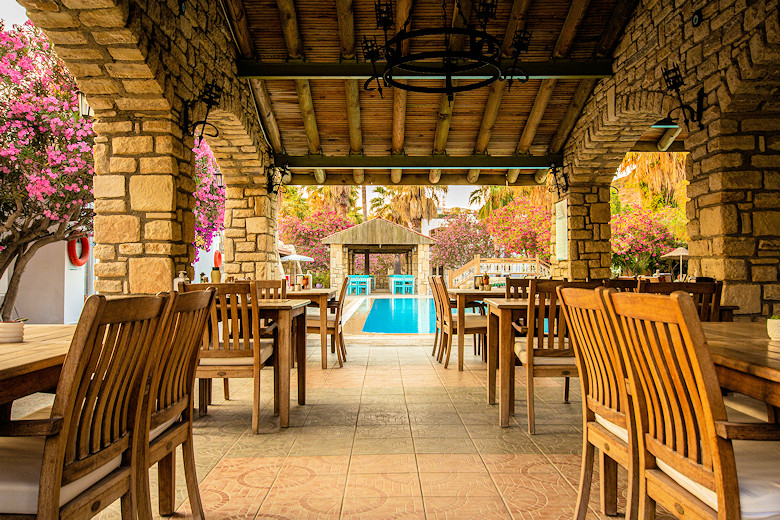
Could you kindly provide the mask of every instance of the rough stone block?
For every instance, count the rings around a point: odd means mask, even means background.
[[[162,94],[162,89],[157,81],[153,80],[124,80],[122,83],[125,89],[128,93],[145,94]]]
[[[753,232],[755,236],[770,235],[777,236],[780,229],[780,211],[753,211]]]
[[[751,270],[752,282],[760,282],[777,281],[778,275],[777,267],[769,265],[754,265]]]
[[[140,173],[148,174],[151,173],[178,174],[178,163],[174,157],[170,156],[160,156],[158,157],[144,157],[140,158]]]
[[[137,242],[140,237],[140,218],[130,215],[101,215],[99,214],[94,217],[94,238],[96,243],[100,243],[113,244],[127,242]]]
[[[106,277],[111,278],[124,277],[127,272],[127,264],[124,262],[113,262],[99,261],[94,266],[94,272],[95,276],[102,278]]]
[[[79,24],[77,20],[68,13],[64,12],[47,11],[28,11],[28,16],[35,24],[37,26],[44,29],[52,29],[77,27]]]
[[[246,219],[246,229],[247,233],[254,234],[262,234],[268,232],[268,225],[266,217],[254,217]]]
[[[116,250],[113,245],[103,244],[96,244],[93,250],[94,257],[99,260],[114,260],[116,257]]]
[[[761,312],[761,286],[753,284],[724,284],[722,305],[736,305],[740,307],[734,314],[757,314]]]
[[[140,255],[143,251],[143,243],[125,243],[119,245],[119,250],[120,254],[125,256]]]
[[[120,110],[131,111],[170,111],[170,106],[164,98],[160,97],[156,97],[154,98],[120,98],[116,99],[117,106]]]
[[[125,180],[124,176],[118,175],[95,175],[93,178],[93,186],[94,196],[97,198],[116,198],[125,196]]]
[[[181,240],[181,230],[179,225],[169,220],[155,220],[145,224],[144,231],[144,240]]]
[[[700,211],[699,222],[701,235],[710,236],[737,233],[738,227],[737,208],[732,205],[723,205],[712,207],[704,208]]]
[[[142,61],[146,58],[138,47],[109,47],[108,50],[113,58],[118,61]]]
[[[162,212],[173,211],[176,209],[173,177],[165,175],[133,175],[130,180],[130,200],[132,210],[137,211]]]
[[[83,25],[93,27],[109,28],[110,27],[122,27],[126,25],[127,13],[125,10],[118,7],[112,7],[104,9],[95,9],[81,12],[79,19]]]
[[[97,199],[94,203],[94,208],[96,213],[124,213],[126,209],[125,199]]]
[[[111,156],[109,164],[109,171],[112,173],[135,173],[137,166],[137,160],[131,157],[127,157]]]
[[[145,78],[152,79],[154,76],[149,68],[146,64],[122,63],[109,63],[105,65],[108,74],[115,78]]]
[[[155,294],[162,291],[169,291],[174,277],[174,266],[172,258],[160,257],[137,257],[129,259],[129,288],[131,294]]]
[[[99,294],[118,294],[123,292],[123,284],[122,280],[110,279],[96,279],[94,283],[94,287],[95,291]]]
[[[113,154],[122,155],[131,155],[149,153],[153,151],[153,136],[133,136],[131,137],[112,137],[112,148]]]

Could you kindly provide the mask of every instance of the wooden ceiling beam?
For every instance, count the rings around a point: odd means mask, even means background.
[[[454,105],[454,96],[451,101],[447,94],[442,93],[440,100],[440,105],[434,138],[433,153],[445,153],[447,143]],[[452,27],[463,28],[468,24],[468,20],[471,10],[471,0],[456,0],[452,20]],[[465,42],[462,35],[457,35],[450,39],[449,50],[461,51]],[[456,79],[452,81],[453,86],[457,86],[458,82]]]
[[[320,183],[310,174],[293,172],[290,185],[316,185],[320,184],[331,185],[355,185],[353,175],[341,173],[329,173],[324,182]],[[385,186],[393,184],[388,171],[377,171],[375,172],[367,172],[363,180],[363,185]],[[436,185],[468,185],[472,184],[467,178],[465,173],[443,173]],[[407,173],[402,176],[398,185],[432,185],[429,174]],[[480,184],[487,185],[496,185],[503,186],[507,185],[507,176],[503,174],[481,174],[480,179]],[[529,175],[523,174],[517,178],[514,183],[509,183],[510,186],[537,186],[533,174]]]
[[[289,59],[303,59],[302,44],[294,1],[295,0],[277,0],[277,4],[280,16],[281,23],[287,49]]]
[[[434,154],[423,156],[412,156],[399,154],[380,156],[371,156],[359,154],[341,155],[323,155],[319,153],[305,155],[297,155],[275,154],[275,164],[285,164],[294,169],[312,169],[316,168],[335,169],[352,169],[357,168],[369,170],[386,169],[390,170],[419,169],[469,170],[474,169],[547,169],[553,161],[561,165],[562,157],[558,156],[539,156],[525,155],[503,156],[481,155],[455,156],[443,154]]]
[[[596,84],[597,79],[581,79],[570,104],[559,125],[548,149],[550,153],[556,154],[561,151],[583,109],[585,104]],[[611,55],[628,20],[633,13],[639,0],[618,0],[614,8],[611,16],[594,52],[594,58],[598,59],[607,57]]]
[[[355,43],[353,0],[336,0],[336,4],[339,32],[339,38],[341,46],[341,57],[345,60],[352,60],[356,58]]]
[[[272,108],[271,100],[264,83],[262,80],[252,79],[249,82],[257,104],[258,110],[265,133],[271,147],[274,153],[284,153],[284,148],[282,142],[280,130]]]
[[[350,149],[352,153],[362,153],[363,147],[361,116],[359,98],[360,86],[357,79],[346,79],[345,86],[347,115]],[[342,59],[351,60],[356,58],[353,4],[352,0],[336,0],[336,4]]]
[[[532,108],[521,135],[517,148],[517,153],[528,153],[555,87],[557,79],[544,79],[541,84]],[[555,46],[552,58],[557,59],[564,58],[569,52],[574,41],[577,30],[583,19],[587,10],[590,0],[573,0],[570,7],[562,29]]]
[[[270,62],[242,59],[237,62],[239,77],[248,78],[281,80],[310,79],[340,80],[349,79],[364,81],[373,75],[373,68],[370,62],[343,61],[339,62],[306,62],[300,61]],[[527,79],[560,79],[607,78],[613,76],[612,59],[601,58],[584,60],[558,59],[536,62],[523,62],[524,73],[518,73],[510,76],[516,79]],[[476,69],[472,71],[454,74],[455,79],[472,81],[486,79],[492,75],[489,69]],[[445,76],[410,72],[400,72],[393,77],[402,80],[427,79],[443,80]],[[508,70],[514,63],[513,58],[501,58],[501,70]],[[378,70],[384,70],[385,62],[377,62]]]
[[[658,142],[650,141],[637,141],[630,151],[633,152],[659,152]],[[665,151],[670,152],[686,152],[686,150],[683,141],[673,141]]]
[[[407,100],[407,92],[397,88],[393,90],[393,106],[392,143],[392,152],[397,154],[403,152],[405,136],[405,127]],[[410,16],[411,10],[412,0],[396,0],[395,27],[397,33]],[[407,39],[402,45],[402,53],[408,53],[409,49],[409,43]]]
[[[506,81],[500,80],[491,84],[475,145],[474,152],[480,154],[487,153],[487,148],[491,139],[495,123],[498,117],[506,86]],[[511,54],[511,47],[515,33],[525,27],[526,15],[532,0],[514,0],[511,13],[502,44],[502,54],[506,57]],[[517,180],[520,170],[512,169],[507,174]],[[473,176],[475,183],[478,178],[478,172]]]

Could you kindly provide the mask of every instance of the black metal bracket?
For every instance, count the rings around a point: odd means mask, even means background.
[[[201,130],[197,139],[200,140],[205,136],[210,137],[218,137],[219,131],[214,124],[207,122],[209,113],[213,107],[218,105],[220,101],[222,93],[222,88],[212,82],[205,85],[198,98],[185,102],[183,109],[183,121],[182,125],[186,131],[194,134],[200,126]],[[190,124],[190,114],[198,102],[203,102],[206,106],[206,113],[203,120],[196,121]],[[213,133],[206,133],[207,126],[213,129]]]

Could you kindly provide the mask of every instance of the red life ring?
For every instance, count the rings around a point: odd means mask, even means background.
[[[222,266],[223,261],[222,254],[220,250],[216,250],[214,253],[214,267],[218,268]]]
[[[81,266],[85,265],[89,257],[90,251],[90,245],[87,237],[80,237],[82,238],[70,240],[68,243],[68,253],[70,262],[75,266]],[[81,253],[79,256],[76,249],[77,243],[81,243]]]

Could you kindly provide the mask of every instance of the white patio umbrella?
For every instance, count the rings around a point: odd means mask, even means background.
[[[679,276],[682,281],[682,266],[683,258],[689,256],[689,251],[684,247],[679,247],[661,256],[661,258],[674,258],[679,257],[680,261],[680,272]]]
[[[295,270],[299,271],[303,274],[303,271],[300,265],[300,262],[313,262],[314,260],[313,258],[303,255],[296,254],[292,254],[280,258],[280,262],[294,262],[293,266],[297,266]]]

